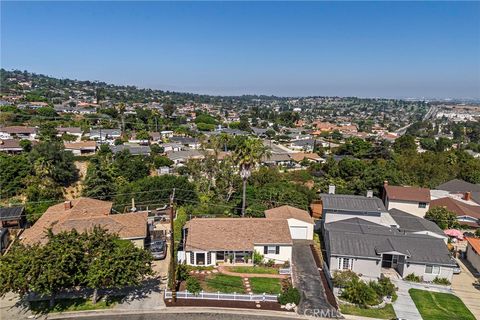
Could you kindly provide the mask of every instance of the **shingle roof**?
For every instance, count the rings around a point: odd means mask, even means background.
[[[110,148],[114,154],[115,154],[124,150],[129,150],[129,152],[133,155],[148,155],[151,151],[149,146],[135,145],[131,145],[123,144],[125,145],[110,146]]]
[[[392,209],[388,211],[392,217],[397,223],[402,231],[409,232],[429,231],[440,235],[444,236],[444,232],[433,222],[416,216],[400,210],[396,209]]]
[[[110,214],[112,206],[112,202],[104,201],[88,198],[79,198],[71,201],[71,208],[67,209],[64,203],[51,206],[47,210],[31,228],[26,229],[21,238],[25,244],[46,243],[46,236],[45,231],[50,227],[54,233],[75,229],[79,232],[83,232],[91,230],[94,226],[99,225],[111,232],[117,234],[121,238],[145,238],[147,233],[147,212],[119,214]]]
[[[265,217],[269,219],[288,219],[292,218],[309,223],[314,224],[314,222],[312,218],[307,211],[294,207],[286,205],[274,208],[265,211]]]
[[[81,141],[77,142],[64,142],[64,145],[65,149],[83,150],[88,149],[95,149],[96,147],[96,142],[94,141]]]
[[[15,149],[22,150],[22,148],[20,145],[20,140],[16,139],[3,139],[5,140],[0,140],[0,150],[8,150]]]
[[[436,187],[436,189],[443,190],[451,192],[480,192],[480,184],[474,184],[458,179],[454,179],[440,185]]]
[[[34,127],[20,126],[7,126],[9,127],[4,127],[0,128],[0,132],[5,132],[11,134],[31,134],[36,132],[38,130]]]
[[[449,210],[457,214],[457,216],[471,216],[475,218],[480,219],[480,206],[474,206],[449,197],[445,197],[437,199],[431,201],[430,207],[445,207]]]
[[[197,150],[183,150],[185,151],[169,152],[167,153],[167,157],[171,160],[173,161],[178,160],[185,159],[185,160],[193,158],[201,158],[205,156],[199,151]]]
[[[382,252],[396,251],[407,255],[406,262],[439,264],[452,266],[455,265],[445,244],[442,239],[424,235],[420,235],[406,234],[399,232],[393,228],[384,227],[380,226],[372,228],[372,223],[362,219],[357,218],[353,218],[325,224],[325,236],[329,250],[331,255],[364,257],[380,259]]]
[[[185,225],[188,230],[186,244],[186,251],[207,250],[205,251],[225,250],[229,251],[239,250],[252,251],[255,244],[292,244],[290,233],[287,221],[282,219],[244,218],[196,218],[190,221]]]
[[[389,199],[394,200],[414,201],[423,202],[430,202],[430,190],[427,188],[408,187],[398,186],[394,186],[386,185],[385,190]]]
[[[321,194],[320,196],[322,200],[324,209],[344,211],[375,212],[379,213],[387,211],[383,203],[379,198],[375,197],[370,197],[354,195],[347,195],[325,194]]]
[[[8,220],[12,220],[21,219],[19,218],[23,215],[24,209],[23,207],[10,207],[8,208],[0,208],[0,220],[4,221]]]

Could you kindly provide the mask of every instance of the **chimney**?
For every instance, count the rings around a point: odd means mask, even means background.
[[[470,201],[471,199],[471,192],[467,192],[464,194],[464,198],[463,199],[467,201]]]
[[[367,190],[367,192],[366,197],[369,198],[373,198],[373,190]]]
[[[136,212],[135,201],[133,197],[132,200],[132,206],[131,210],[132,212]]]
[[[328,194],[335,194],[335,185],[329,185]]]
[[[65,211],[68,210],[70,210],[72,207],[71,201],[69,200],[68,200],[64,202],[64,207]]]

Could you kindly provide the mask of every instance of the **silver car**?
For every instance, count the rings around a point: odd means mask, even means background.
[[[167,246],[165,241],[163,240],[154,240],[156,241],[152,241],[150,245],[150,252],[151,252],[154,259],[157,260],[161,260],[165,258],[167,253]]]

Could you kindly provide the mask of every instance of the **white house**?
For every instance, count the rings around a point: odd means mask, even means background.
[[[265,211],[265,217],[268,219],[286,219],[289,227],[290,233],[292,239],[300,239],[313,240],[314,226],[314,222],[312,218],[307,211],[296,208],[288,205],[281,206],[271,209]]]
[[[0,140],[15,139],[20,139],[35,140],[37,135],[37,128],[33,127],[21,126],[10,126],[6,127],[0,127]]]
[[[398,186],[390,186],[386,180],[384,183],[384,202],[387,210],[394,209],[398,209],[423,218],[429,209],[431,200],[429,188],[408,187]]]
[[[57,136],[61,137],[64,133],[65,134],[71,135],[76,137],[76,142],[80,141],[83,134],[83,132],[81,128],[79,127],[57,127],[56,129],[58,133]]]
[[[255,251],[262,254],[265,261],[272,259],[277,264],[282,264],[292,259],[292,241],[288,224],[286,220],[282,219],[242,218],[195,218],[186,223],[184,229],[183,250],[179,251],[178,258],[180,262],[196,266],[212,266],[218,263],[235,264],[253,264],[252,258]]]

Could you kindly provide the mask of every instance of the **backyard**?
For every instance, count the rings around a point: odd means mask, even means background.
[[[448,320],[452,319],[461,320],[475,320],[475,318],[462,301],[456,296],[452,294],[435,292],[416,289],[410,289],[409,293],[421,315],[424,320]]]

